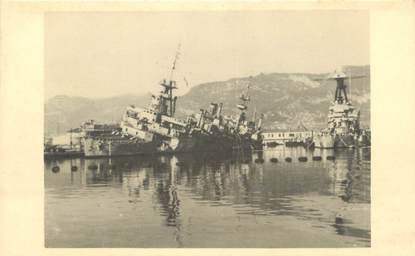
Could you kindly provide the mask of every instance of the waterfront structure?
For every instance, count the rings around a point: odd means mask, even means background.
[[[282,144],[286,142],[303,142],[305,139],[314,137],[313,136],[313,131],[311,130],[300,131],[296,130],[289,130],[287,131],[283,130],[285,131],[265,131],[262,133],[263,137],[263,144],[265,144],[273,142],[280,143]]]
[[[300,129],[296,130],[282,130],[266,131],[262,133],[263,139],[263,145],[267,147],[274,147],[278,145],[295,146],[308,146],[310,140],[312,140],[314,132],[312,130],[304,129]]]

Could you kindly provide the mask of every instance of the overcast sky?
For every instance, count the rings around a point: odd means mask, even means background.
[[[329,72],[342,65],[369,65],[369,14],[365,11],[295,11],[255,12],[175,12],[77,13],[47,13],[45,17],[45,97],[49,98],[60,94],[95,98],[106,97],[129,93],[139,94],[159,91],[158,82],[163,78],[168,77],[178,44],[181,43],[181,54],[175,78],[181,87],[179,95],[188,90],[184,82],[184,76],[191,86],[201,83],[272,72]]]

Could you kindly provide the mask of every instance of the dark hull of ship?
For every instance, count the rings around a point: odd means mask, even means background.
[[[70,152],[44,152],[44,157],[45,159],[62,158],[75,158],[84,156],[84,153],[79,151],[74,152],[72,151]]]
[[[234,140],[233,145],[233,150],[242,150],[246,151],[253,150],[262,150],[263,148],[263,144],[262,140],[255,140],[248,138],[243,138],[242,140],[238,139]]]
[[[351,135],[341,135],[337,134],[333,135],[329,134],[325,134],[323,135],[319,135],[314,141],[314,146],[317,148],[329,149],[336,148],[344,148],[365,147],[370,146],[370,139],[367,135],[362,135],[357,138],[355,136]]]
[[[195,134],[187,136],[183,136],[179,138],[173,138],[167,141],[170,146],[166,152],[231,152],[237,150],[258,150],[262,149],[262,141],[255,141],[250,139],[229,137],[225,136],[221,136],[202,134]]]
[[[164,138],[155,136],[154,140],[150,142],[136,141],[121,137],[103,140],[99,138],[84,138],[84,153],[85,157],[98,157],[121,156],[148,154],[184,153],[193,152],[228,152],[244,150],[258,150],[262,149],[262,141],[257,141],[246,138],[236,139],[232,137],[208,135],[206,134],[196,134],[171,138]]]
[[[184,140],[186,145],[185,147],[181,147],[176,150],[178,152],[207,152],[224,151],[228,151],[232,150],[232,141],[225,137],[221,137],[202,135],[197,135],[195,136],[189,137]],[[191,144],[188,147],[187,144]]]

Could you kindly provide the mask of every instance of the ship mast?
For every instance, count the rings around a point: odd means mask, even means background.
[[[174,80],[173,79],[173,75],[176,68],[176,65],[180,55],[180,52],[181,44],[179,43],[176,53],[173,63],[172,68],[170,74],[170,81]]]
[[[167,82],[165,79],[159,84],[164,87],[164,91],[161,92],[166,96],[162,98],[164,98],[164,100],[168,101],[169,107],[168,105],[169,111],[169,113],[164,113],[172,117],[174,115],[176,107],[177,96],[173,96],[173,90],[178,88],[176,85],[176,81],[173,80],[174,70],[175,72],[177,62],[179,58],[180,54],[180,44],[179,44],[173,63],[170,74],[170,78]]]
[[[363,78],[367,76],[368,75],[360,75],[356,76],[356,75],[352,77],[352,72],[350,67],[348,71],[347,70],[348,75],[347,76],[345,72],[336,70],[335,72],[330,75],[325,79],[324,80],[328,79],[337,81],[336,82],[336,89],[334,97],[334,102],[339,103],[351,103],[351,94],[352,94],[351,90],[352,78]],[[348,79],[348,83],[346,86],[345,81],[347,79]],[[318,80],[323,80],[321,79],[315,79]]]
[[[352,79],[352,72],[350,67],[349,74],[349,83],[348,87],[349,95],[349,100],[351,103],[351,95],[352,95],[351,91]]]
[[[337,71],[329,78],[336,81],[336,88],[334,101],[338,103],[342,103],[344,100],[346,104],[347,103],[349,102],[347,96],[346,88],[346,84],[344,82],[346,78],[346,76],[343,72],[339,72]]]
[[[241,122],[245,121],[246,117],[246,113],[245,112],[248,108],[248,103],[250,100],[249,94],[250,82],[249,83],[245,93],[243,92],[240,97],[241,103],[237,105],[237,107],[240,111],[237,124],[237,130],[239,130],[239,126],[241,123]]]
[[[240,96],[241,103],[237,105],[238,109],[240,109],[243,113],[243,111],[247,110],[248,106],[247,106],[249,101],[250,101],[249,93],[249,89],[250,89],[251,84],[250,81],[246,89],[245,94],[243,91],[242,94]]]

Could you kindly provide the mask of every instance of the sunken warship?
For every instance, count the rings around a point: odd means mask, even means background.
[[[209,110],[201,109],[199,114],[189,116],[183,121],[175,117],[177,98],[174,94],[174,90],[178,88],[176,82],[172,78],[178,55],[176,55],[169,80],[164,79],[160,84],[162,90],[156,95],[152,95],[151,102],[147,108],[139,108],[132,105],[127,107],[121,122],[118,127],[112,129],[100,130],[93,126],[85,126],[80,128],[84,131],[83,140],[83,150],[86,157],[131,155],[185,152],[218,151],[230,152],[234,150],[257,150],[262,148],[262,134],[261,129],[262,115],[257,121],[255,115],[252,121],[248,120],[247,113],[249,99],[248,92],[249,87],[240,97],[241,102],[237,105],[238,111],[238,116],[226,116],[222,114],[223,108],[223,103],[211,103]]]

